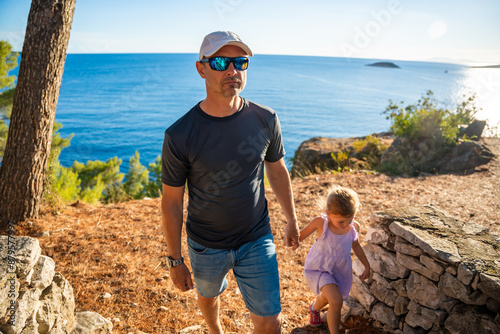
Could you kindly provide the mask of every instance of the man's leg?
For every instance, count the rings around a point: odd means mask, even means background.
[[[219,314],[220,300],[218,296],[212,298],[208,298],[202,297],[198,292],[198,304],[204,318],[209,328],[211,334],[222,334],[223,332],[219,318]]]
[[[232,266],[231,257],[229,251],[220,250],[207,248],[199,244],[188,238],[187,242],[189,246],[189,256],[194,279],[198,295],[198,304],[204,318],[210,330],[210,334],[218,334],[223,333],[219,317],[219,313],[220,301],[218,297],[226,288],[228,284],[226,277],[227,272]]]
[[[281,333],[281,314],[275,315],[276,316],[262,317],[258,316],[250,312],[251,316],[251,319],[253,323],[254,327],[254,332],[252,333],[259,334],[277,334]]]
[[[246,305],[251,314],[251,319],[254,326],[254,333],[259,334],[273,334],[280,333],[281,325],[281,319],[280,315],[281,311],[279,278],[278,265],[272,235],[270,234],[252,242],[248,243],[239,248],[235,253],[235,266],[233,269],[234,274]]]

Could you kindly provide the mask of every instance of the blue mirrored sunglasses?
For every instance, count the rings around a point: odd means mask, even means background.
[[[217,71],[225,71],[229,67],[230,63],[233,63],[235,69],[239,71],[245,71],[248,67],[249,61],[248,57],[211,57],[213,58],[203,59],[199,61],[202,63],[208,63],[211,69]]]

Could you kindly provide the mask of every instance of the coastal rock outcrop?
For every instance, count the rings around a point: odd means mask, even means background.
[[[493,334],[500,333],[500,239],[489,233],[487,228],[477,225],[457,220],[432,206],[423,206],[376,213],[371,217],[374,222],[367,233],[365,240],[367,244],[363,247],[373,269],[373,276],[366,283],[355,276],[351,295],[350,306],[359,314],[359,306],[352,307],[356,304],[363,306],[365,316],[376,320],[382,324],[385,331],[391,333],[422,333]],[[364,270],[362,265],[357,258],[354,262],[354,271],[360,273]],[[344,315],[348,314],[350,310],[344,310]]]
[[[68,281],[59,273],[55,271],[55,263],[52,258],[42,255],[40,246],[37,239],[25,236],[0,236],[0,332],[7,334],[71,334],[112,333],[112,323],[95,312],[75,312],[75,304],[73,290]]]
[[[396,137],[391,146],[383,152],[380,161],[381,165],[390,166],[395,174],[415,176],[421,173],[469,173],[475,170],[475,168],[490,162],[495,156],[483,141],[463,141],[450,150],[443,152],[436,148],[432,140],[421,140],[416,144],[405,137]]]
[[[393,139],[390,133],[380,133],[364,137],[340,138],[314,137],[301,143],[294,156],[291,172],[291,177],[299,177],[321,172],[325,170],[336,170],[340,167],[339,163],[338,152],[342,153],[347,164],[354,169],[365,169],[369,168],[366,162],[363,158],[370,155],[380,156],[383,150],[392,144]],[[367,141],[366,145],[359,151],[354,150],[355,142]],[[373,138],[370,142],[367,138]]]
[[[485,126],[485,121],[475,121],[466,127],[460,130],[459,137],[458,144],[451,147],[436,142],[432,139],[411,140],[406,137],[398,136],[394,138],[391,133],[384,133],[374,134],[366,137],[344,138],[337,138],[315,137],[301,143],[295,154],[291,171],[291,177],[301,177],[329,170],[355,169],[376,169],[392,174],[414,176],[424,173],[471,173],[479,167],[488,163],[496,157],[489,146],[498,145],[497,138],[483,138],[482,133]],[[362,148],[355,148],[362,142]]]

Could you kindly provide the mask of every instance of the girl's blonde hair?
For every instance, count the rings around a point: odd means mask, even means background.
[[[360,202],[358,196],[355,191],[349,188],[338,185],[334,185],[328,189],[328,193],[327,197],[320,202],[321,209],[329,213],[346,217],[350,217],[355,215],[360,205]]]

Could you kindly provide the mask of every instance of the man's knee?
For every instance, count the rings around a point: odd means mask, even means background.
[[[252,321],[254,325],[254,333],[273,334],[277,334],[281,333],[281,314],[273,316],[263,317],[257,316],[252,313],[251,314]]]
[[[198,292],[198,303],[204,305],[210,306],[211,305],[216,305],[218,301],[219,296],[211,297],[212,298],[208,298],[201,296]]]

